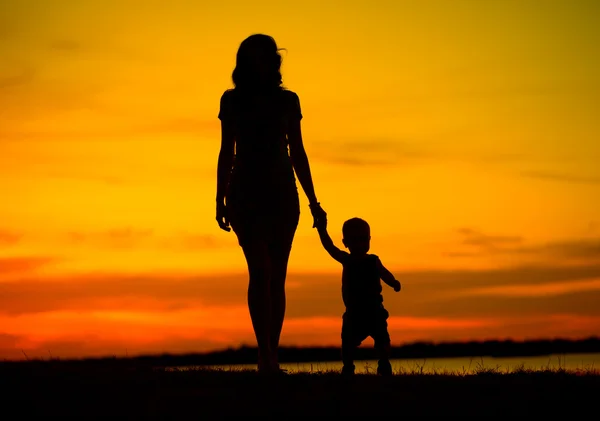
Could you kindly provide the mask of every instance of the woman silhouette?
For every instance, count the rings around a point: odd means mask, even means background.
[[[217,174],[216,218],[221,228],[228,232],[232,228],[245,255],[249,274],[248,305],[259,351],[258,368],[260,372],[280,372],[277,354],[286,306],[285,285],[288,261],[300,215],[299,200],[294,171],[307,197],[314,220],[313,227],[326,215],[316,198],[308,160],[303,144],[301,130],[301,109],[297,94],[284,88],[280,71],[281,57],[275,40],[268,35],[254,34],[243,41],[238,50],[232,78],[235,88],[225,91],[220,99],[221,141]]]

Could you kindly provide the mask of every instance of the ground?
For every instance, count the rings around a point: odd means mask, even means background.
[[[550,416],[567,415],[571,417],[594,412],[595,400],[600,389],[600,374],[596,371],[573,373],[564,370],[501,372],[486,369],[474,375],[403,373],[387,378],[370,375],[358,375],[348,380],[337,373],[292,373],[276,378],[265,378],[252,371],[175,370],[103,365],[70,365],[49,362],[0,365],[0,418],[5,419],[25,419],[31,415],[52,419],[74,416],[80,419],[95,417],[122,417],[140,419],[161,417],[194,419],[208,417],[212,419],[230,416],[278,416],[288,418],[294,416],[362,416],[383,415],[391,417],[444,415],[449,416]]]

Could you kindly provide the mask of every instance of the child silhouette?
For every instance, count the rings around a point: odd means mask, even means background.
[[[343,265],[342,282],[342,297],[346,310],[344,314],[341,334],[343,367],[342,374],[353,375],[355,370],[354,361],[354,352],[367,337],[372,336],[379,357],[377,373],[381,375],[392,375],[392,368],[389,360],[390,348],[390,338],[387,327],[388,311],[384,308],[383,303],[381,280],[398,292],[401,288],[401,284],[390,271],[385,268],[377,255],[368,254],[370,247],[370,225],[361,218],[351,218],[342,225],[343,243],[348,249],[350,253],[341,250],[334,245],[327,231],[327,221],[324,217],[317,224],[317,229],[322,243],[325,249],[332,257]]]

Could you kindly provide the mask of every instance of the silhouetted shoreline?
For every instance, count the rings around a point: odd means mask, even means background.
[[[520,341],[505,340],[475,341],[460,343],[436,343],[418,342],[392,348],[391,357],[395,359],[421,359],[467,357],[530,357],[557,354],[577,354],[600,353],[600,337],[591,337],[586,339],[576,340],[559,339]],[[89,365],[110,363],[115,364],[153,366],[159,367],[221,365],[255,364],[257,356],[257,348],[243,346],[236,349],[229,349],[204,353],[148,355],[125,357],[110,356],[93,358],[71,359],[55,358],[51,359],[25,359],[18,361],[1,361],[0,365],[54,362]],[[285,363],[327,362],[340,361],[340,347],[281,347],[280,352],[280,362]],[[375,352],[370,345],[357,351],[357,360],[371,360],[376,358]]]

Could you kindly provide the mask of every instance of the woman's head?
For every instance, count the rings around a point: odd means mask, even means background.
[[[236,66],[231,77],[236,88],[256,90],[254,89],[267,89],[280,88],[282,84],[282,77],[280,71],[282,59],[275,41],[271,36],[260,34],[254,34],[245,39],[241,44],[238,50],[236,58]]]

